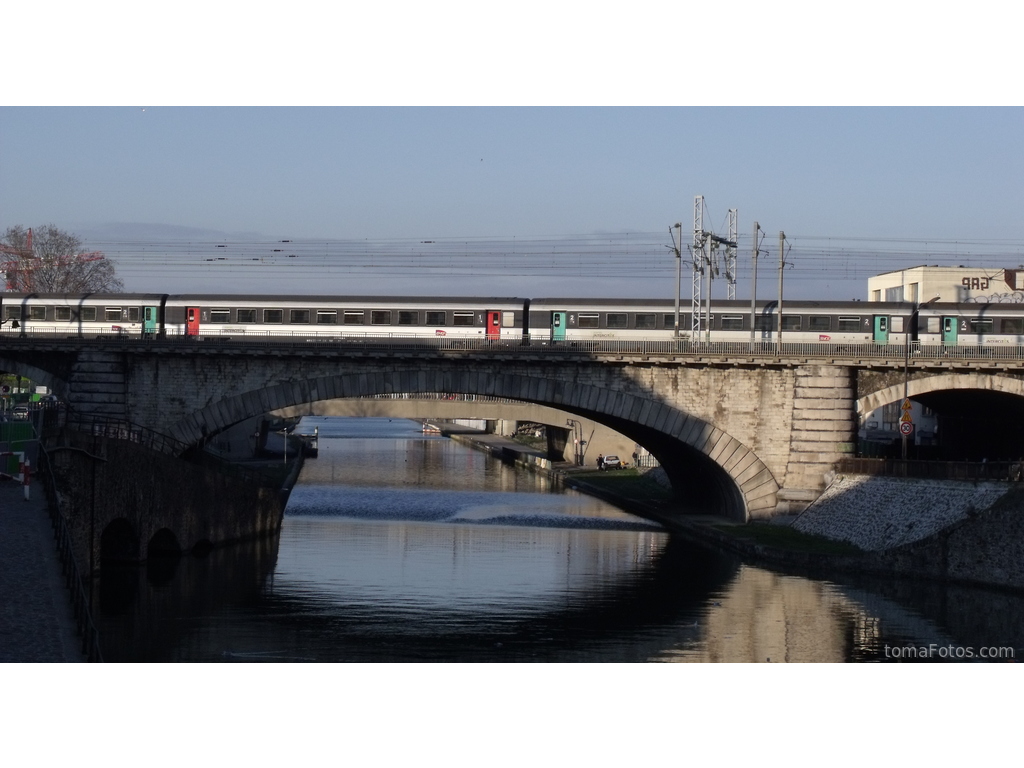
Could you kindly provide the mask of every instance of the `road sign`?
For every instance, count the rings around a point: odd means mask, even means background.
[[[912,405],[910,399],[908,398],[902,402],[901,410],[908,411],[912,409]]]
[[[912,418],[910,412],[905,412],[902,416],[900,420],[903,423],[912,423]]]
[[[909,436],[913,431],[914,427],[913,423],[908,421],[900,424],[900,431],[902,435]]]

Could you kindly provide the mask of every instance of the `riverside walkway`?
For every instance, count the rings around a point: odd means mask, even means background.
[[[22,484],[0,478],[0,662],[85,662],[77,635],[69,594],[64,584],[44,495],[40,486],[32,486],[31,500],[25,501]]]

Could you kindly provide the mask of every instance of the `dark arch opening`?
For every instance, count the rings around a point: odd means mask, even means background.
[[[201,539],[194,544],[191,550],[191,554],[195,557],[199,558],[203,558],[209,555],[213,548],[212,543],[207,539]]]
[[[115,615],[127,613],[134,603],[138,590],[138,581],[140,577],[140,570],[137,565],[140,559],[138,538],[131,523],[126,518],[117,518],[106,526],[101,534],[100,545],[100,606],[102,612]]]
[[[182,550],[175,535],[168,528],[162,528],[155,533],[148,544],[147,551],[147,559],[160,558],[177,557],[181,555]]]
[[[126,518],[117,518],[106,526],[101,534],[100,551],[101,569],[107,565],[138,563],[141,559],[139,555],[139,542],[138,537],[131,523]]]
[[[745,523],[747,515],[745,502],[740,489],[724,469],[698,450],[656,430],[602,414],[584,413],[586,417],[604,424],[639,443],[652,453],[658,460],[672,484],[673,496],[688,514],[714,514]]]
[[[935,412],[937,419],[937,443],[924,458],[934,458],[949,461],[961,460],[976,461],[1019,461],[1024,455],[1024,434],[1019,427],[1024,421],[1024,398],[1004,392],[975,389],[958,389],[932,392],[915,396],[914,399]]]
[[[146,564],[147,578],[151,583],[158,584],[165,583],[171,580],[176,572],[182,551],[177,539],[173,533],[167,528],[162,528],[151,538],[147,548],[147,560]]]

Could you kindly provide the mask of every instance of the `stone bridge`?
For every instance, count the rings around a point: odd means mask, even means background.
[[[667,356],[587,353],[573,350],[483,349],[456,351],[361,348],[357,345],[250,347],[198,342],[136,341],[129,343],[41,342],[0,345],[0,370],[19,374],[51,387],[80,413],[128,420],[197,447],[234,424],[261,414],[333,400],[399,393],[451,393],[485,396],[537,404],[601,423],[649,449],[664,467],[684,508],[747,520],[800,510],[821,493],[834,462],[855,449],[858,413],[903,397],[904,379],[912,397],[939,402],[954,392],[995,396],[977,401],[1002,410],[993,423],[1024,416],[1024,376],[1013,366],[993,370],[963,362],[906,361],[899,347],[889,358],[860,359],[698,354]]]

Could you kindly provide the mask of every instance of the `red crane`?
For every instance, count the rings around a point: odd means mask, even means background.
[[[6,290],[13,291],[25,289],[28,276],[35,267],[30,262],[36,259],[33,250],[32,229],[28,229],[25,247],[20,249],[0,244],[0,253],[10,257],[5,261],[0,263],[0,270],[4,273],[6,280]],[[61,258],[68,263],[72,261],[80,263],[105,259],[105,255],[98,251],[94,251]]]

